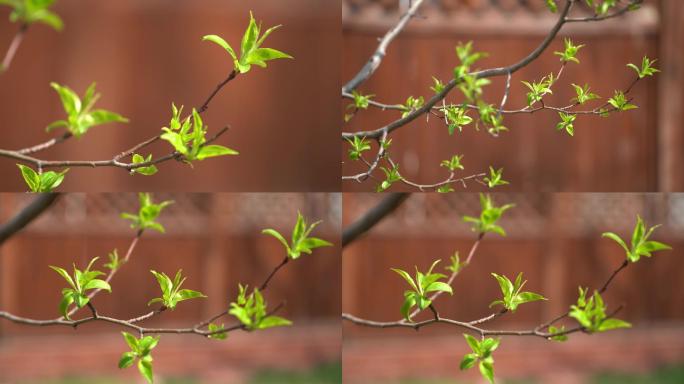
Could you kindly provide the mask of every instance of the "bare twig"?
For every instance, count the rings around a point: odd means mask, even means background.
[[[28,24],[22,23],[10,44],[10,45],[5,55],[0,68],[0,74],[8,70],[15,55],[28,29]]]

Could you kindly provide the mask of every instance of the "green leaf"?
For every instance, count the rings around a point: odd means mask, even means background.
[[[210,332],[214,332],[219,331],[225,329],[224,324],[219,325],[212,323],[211,322],[208,326],[208,331]],[[208,336],[208,338],[219,340],[223,340],[227,338],[228,334],[227,332],[219,332],[221,333],[216,333]]]
[[[493,363],[490,361],[486,360],[479,362],[479,369],[483,377],[485,377],[490,383],[494,383],[494,378]]]
[[[234,68],[238,73],[246,73],[251,69],[251,65],[257,65],[261,67],[266,67],[268,61],[287,58],[292,59],[290,55],[275,49],[269,48],[262,48],[261,46],[266,38],[268,36],[280,26],[276,26],[269,28],[260,38],[260,24],[258,25],[253,16],[252,12],[250,12],[250,21],[243,35],[241,43],[241,52],[239,57],[229,44],[222,38],[216,35],[207,35],[203,36],[203,40],[212,42],[224,48],[230,55],[233,60]]]
[[[440,291],[447,292],[450,294],[453,294],[453,291],[451,286],[450,286],[446,283],[437,281],[432,283],[428,286],[425,288],[424,292]]]
[[[258,326],[258,329],[264,329],[281,326],[288,326],[292,324],[292,322],[284,318],[277,316],[268,316],[261,321]]]
[[[651,252],[672,249],[669,245],[656,241],[649,240],[649,238],[654,231],[660,226],[658,225],[651,227],[646,230],[646,226],[640,216],[637,216],[637,221],[632,233],[631,244],[628,248],[627,244],[616,234],[611,232],[606,232],[602,234],[602,237],[606,237],[611,239],[618,243],[622,247],[626,254],[626,258],[631,262],[638,262],[642,256],[651,257]]]
[[[145,358],[138,360],[138,367],[139,371],[144,378],[149,382],[147,383],[153,383],[153,371],[152,366],[151,359],[143,359]]]
[[[136,357],[135,353],[131,352],[124,352],[121,357],[117,366],[121,369],[130,367],[133,363],[135,361]]]
[[[471,368],[476,363],[478,358],[476,354],[471,353],[465,355],[462,360],[459,367],[461,370],[465,370]]]
[[[141,230],[148,229],[154,229],[162,233],[165,231],[163,226],[155,221],[164,208],[173,203],[173,201],[164,201],[158,204],[153,203],[151,195],[148,193],[140,193],[138,194],[140,205],[138,214],[122,213],[120,217],[127,220],[131,220],[131,228]]]
[[[290,249],[289,245],[283,236],[277,231],[269,228],[270,229],[266,229],[262,230],[262,234],[267,234],[272,236],[279,240],[283,245],[285,248],[288,254],[290,253]]]
[[[21,172],[23,178],[29,188],[33,192],[38,192],[40,187],[40,178],[38,174],[31,168],[27,166],[21,164],[17,164]]]
[[[71,88],[53,82],[49,85],[59,94],[64,109],[67,115],[67,119],[55,121],[46,127],[47,132],[59,127],[65,127],[74,137],[78,138],[87,132],[91,127],[111,122],[116,122],[127,123],[128,119],[116,113],[101,109],[91,111],[91,107],[100,95],[95,92],[95,83],[91,83],[84,95],[83,102],[79,97]]]
[[[482,179],[487,182],[488,187],[491,188],[501,185],[506,185],[510,183],[502,178],[503,167],[496,170],[490,166],[489,169],[490,173],[489,176]]]
[[[556,13],[557,11],[557,5],[555,1],[556,0],[545,0],[545,3],[547,7],[551,12]]]
[[[622,328],[630,328],[631,324],[625,321],[618,319],[610,318],[605,320],[599,325],[598,332]]]
[[[225,49],[231,56],[234,60],[238,60],[238,58],[235,52],[229,44],[222,38],[216,35],[206,35],[201,39],[204,41],[211,41]]]
[[[627,67],[634,69],[637,73],[640,80],[645,77],[654,75],[655,73],[660,72],[657,68],[651,66],[658,60],[651,60],[645,55],[642,60],[641,69],[635,65],[631,63],[627,64]]]
[[[198,160],[202,160],[206,158],[213,157],[229,155],[238,155],[239,153],[232,149],[219,145],[209,145],[201,147],[199,151],[197,157]]]
[[[554,54],[561,57],[561,62],[566,63],[570,61],[577,63],[580,61],[575,57],[577,53],[584,45],[582,44],[576,46],[569,38],[563,40],[565,46],[564,51],[560,52],[554,52]]]
[[[158,172],[158,168],[154,165],[147,166],[139,167],[131,169],[131,173],[138,173],[144,175],[152,175]],[[138,154],[133,154],[132,159],[133,164],[147,163],[152,161],[152,154],[149,154],[147,158],[144,157]]]
[[[464,216],[463,221],[473,223],[472,230],[478,233],[485,233],[490,232],[505,236],[505,230],[496,224],[505,211],[513,207],[513,204],[508,204],[500,207],[494,206],[490,196],[485,194],[480,194],[481,213],[479,217]]]
[[[136,352],[138,351],[138,339],[134,336],[129,333],[124,331],[122,334],[131,351]]]

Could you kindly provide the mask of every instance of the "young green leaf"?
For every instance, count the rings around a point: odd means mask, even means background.
[[[208,297],[201,293],[202,292],[186,289],[181,289],[181,287],[186,278],[182,276],[182,269],[177,271],[176,276],[172,279],[164,273],[159,273],[154,270],[150,271],[156,278],[162,292],[162,296],[151,300],[148,302],[148,306],[154,303],[158,302],[162,303],[163,307],[173,310],[179,302],[196,298],[203,298]]]
[[[555,81],[554,74],[552,73],[547,76],[543,77],[539,82],[534,82],[530,83],[526,81],[521,82],[531,91],[527,93],[527,102],[528,106],[532,106],[535,102],[540,102],[545,95],[549,94],[553,94],[551,87]]]
[[[611,239],[616,242],[625,250],[627,259],[628,260],[633,263],[639,261],[642,256],[651,257],[652,252],[672,249],[669,245],[656,241],[649,240],[649,238],[655,229],[656,229],[661,225],[656,225],[647,229],[640,216],[637,215],[637,222],[635,225],[632,235],[630,248],[617,234],[610,232],[606,232],[602,234],[602,237],[606,237]]]
[[[108,254],[109,261],[110,262],[103,265],[108,268],[112,271],[115,271],[119,269],[126,261],[119,258],[118,252],[116,248],[113,251]]]
[[[567,334],[563,334],[564,331],[565,333],[565,326],[560,326],[562,327],[558,328],[554,326],[549,326],[548,331],[551,336],[547,339],[555,341],[562,342],[569,340]]]
[[[53,4],[55,0],[0,0],[0,5],[6,5],[12,7],[12,11],[9,16],[10,21],[28,25],[35,23],[41,23],[49,26],[58,31],[61,31],[63,27],[63,23],[60,17],[49,9]]]
[[[228,313],[236,317],[243,325],[248,330],[253,330],[264,329],[281,326],[287,326],[292,324],[290,320],[277,316],[267,315],[267,304],[257,287],[248,295],[246,294],[248,286],[239,286],[239,293],[236,302],[230,303],[230,309]]]
[[[146,228],[154,229],[162,233],[165,231],[164,227],[159,223],[156,220],[159,215],[164,208],[173,203],[173,201],[164,201],[158,204],[153,203],[151,195],[148,193],[138,193],[140,209],[137,214],[123,213],[120,215],[122,219],[131,220],[131,228],[141,230],[148,229]]]
[[[597,94],[590,92],[589,86],[586,84],[582,87],[573,83],[572,85],[576,91],[577,97],[571,99],[571,101],[575,102],[579,104],[583,104],[588,101],[600,98]]]
[[[141,375],[145,378],[148,383],[153,383],[153,376],[152,359],[151,351],[155,348],[159,341],[159,336],[144,336],[139,339],[127,332],[121,332],[130,349],[130,351],[123,353],[119,361],[118,365],[120,369],[128,368],[138,359],[137,367]]]
[[[417,97],[419,98],[414,98],[413,96],[409,96],[406,101],[403,107],[403,112],[401,117],[403,118],[407,116],[413,112],[421,108],[424,104],[424,100],[423,96]]]
[[[333,244],[325,240],[318,238],[309,236],[313,230],[321,221],[315,222],[309,225],[306,221],[306,218],[298,212],[297,220],[291,234],[291,244],[289,244],[279,232],[273,229],[266,229],[262,230],[262,233],[267,234],[276,238],[282,243],[289,258],[294,260],[300,257],[302,253],[311,254],[313,249],[326,246],[332,246]]]
[[[154,175],[158,170],[155,165],[149,165],[147,166],[139,167],[131,169],[131,174],[138,173],[144,175]],[[133,164],[148,163],[152,161],[152,154],[149,154],[146,158],[138,154],[133,154],[132,159]]]
[[[609,99],[608,103],[613,106],[616,110],[621,111],[625,111],[638,108],[636,105],[631,104],[622,91],[616,90],[614,96]]]
[[[376,187],[376,192],[382,192],[390,188],[392,184],[402,179],[399,173],[399,165],[395,164],[392,168],[380,167],[385,175],[385,179]]]
[[[431,303],[427,293],[439,291],[446,292],[453,295],[453,291],[450,285],[439,280],[447,278],[447,275],[432,272],[434,268],[441,260],[435,260],[427,272],[421,273],[415,266],[416,272],[415,279],[410,276],[407,272],[400,269],[390,268],[398,274],[410,285],[411,289],[404,292],[405,299],[400,311],[405,319],[410,322],[412,308],[417,305],[420,310],[427,308]]]
[[[559,117],[560,115],[561,121],[556,125],[557,130],[561,131],[565,130],[570,136],[574,136],[574,125],[573,125],[576,115],[572,114],[567,114],[563,112],[559,112]]]
[[[631,327],[630,323],[614,318],[609,318],[605,312],[606,307],[602,298],[598,291],[594,291],[594,294],[587,300],[586,295],[587,290],[583,290],[580,286],[579,290],[580,294],[576,305],[572,305],[569,314],[569,316],[577,320],[579,324],[589,332],[601,332],[614,329]]]
[[[24,180],[32,193],[42,193],[51,192],[63,182],[65,175],[70,169],[66,169],[61,172],[48,171],[39,174],[29,167],[21,164],[17,164]]]
[[[361,159],[363,152],[371,149],[371,145],[367,142],[365,137],[354,136],[353,139],[347,139],[352,148],[348,149],[348,155],[351,160],[357,160]]]
[[[545,3],[547,7],[552,13],[556,13],[558,9],[557,10],[557,5],[555,1],[556,0],[545,0]]]
[[[445,268],[453,273],[459,273],[460,271],[466,264],[465,262],[461,262],[459,252],[456,251],[450,258],[451,264],[446,267]]]
[[[222,38],[216,35],[207,35],[203,37],[203,41],[211,41],[226,50],[233,60],[234,69],[239,73],[245,73],[249,71],[252,65],[255,65],[266,68],[268,61],[285,58],[292,59],[293,57],[285,53],[275,49],[261,47],[267,36],[280,27],[280,25],[272,27],[266,30],[261,37],[260,32],[261,25],[256,23],[251,11],[250,13],[250,20],[247,28],[244,33],[242,40],[240,57],[237,56],[233,48]]]
[[[574,45],[572,41],[567,37],[564,41],[564,51],[560,52],[557,51],[553,54],[560,56],[561,62],[566,63],[570,61],[577,63],[580,61],[575,57],[577,53],[584,45],[582,44],[578,45]]]
[[[502,178],[503,167],[496,170],[490,166],[489,169],[490,173],[489,176],[483,179],[487,184],[489,188],[492,188],[501,185],[505,185],[510,183]]]
[[[238,151],[219,145],[205,145],[208,127],[203,123],[202,119],[197,110],[193,108],[191,116],[189,116],[181,122],[180,115],[182,108],[178,109],[172,103],[172,116],[169,127],[162,127],[164,133],[160,135],[160,138],[170,143],[173,147],[175,151],[182,155],[187,162],[191,162],[195,160],[203,160],[207,158],[228,155],[238,155]]]
[[[442,81],[437,78],[433,76],[432,78],[433,82],[433,86],[430,87],[430,88],[435,94],[439,94],[440,93],[444,90],[446,86],[445,85]]]
[[[453,172],[459,169],[461,170],[465,169],[461,163],[461,159],[463,158],[463,155],[454,155],[451,159],[447,160],[443,160],[440,165],[440,166],[445,167],[450,170],[449,171]]]
[[[74,137],[79,138],[88,131],[91,127],[112,122],[128,123],[128,119],[116,113],[105,110],[91,110],[96,100],[100,97],[100,93],[95,93],[96,82],[91,83],[87,89],[82,99],[69,87],[53,82],[49,85],[59,94],[64,109],[67,114],[67,119],[55,121],[46,127],[46,131],[50,131],[56,128],[66,128]]]
[[[483,377],[491,383],[494,383],[494,371],[493,367],[494,361],[492,354],[498,347],[500,343],[500,339],[486,338],[481,341],[479,341],[472,336],[467,334],[464,334],[466,341],[473,352],[465,355],[461,361],[459,369],[464,370],[473,367],[477,362],[479,370]]]
[[[68,313],[69,307],[73,304],[80,308],[88,304],[89,300],[87,291],[92,290],[105,290],[111,293],[111,287],[106,281],[96,278],[105,273],[95,270],[90,269],[98,257],[92,259],[84,270],[78,270],[74,263],[73,268],[73,279],[64,268],[53,266],[49,267],[65,279],[69,287],[62,289],[62,299],[59,305],[59,310],[64,318],[69,319]]]
[[[208,335],[208,339],[209,338],[217,340],[223,340],[227,338],[228,334],[227,332],[219,332],[224,329],[226,329],[225,328],[224,324],[218,325],[219,324],[210,323],[208,326],[208,331],[211,332],[218,332]]]
[[[635,65],[631,63],[627,64],[627,66],[633,69],[637,72],[639,79],[641,79],[645,77],[654,75],[655,73],[660,72],[657,68],[651,66],[657,61],[657,59],[651,60],[645,55],[642,60],[641,69]]]
[[[502,236],[505,236],[505,232],[503,228],[496,224],[504,212],[514,206],[514,204],[509,204],[499,207],[494,206],[490,196],[484,194],[480,194],[481,213],[479,217],[466,216],[462,217],[465,222],[473,223],[472,230],[478,233],[484,233],[491,232],[496,233]]]
[[[522,281],[522,272],[517,275],[515,282],[512,282],[505,276],[492,273],[492,275],[498,282],[503,295],[502,299],[494,301],[490,305],[490,307],[497,305],[501,305],[508,310],[514,312],[520,304],[523,304],[529,302],[543,300],[547,300],[546,298],[539,294],[531,292],[520,292],[527,281]]]
[[[442,108],[441,111],[444,115],[445,121],[447,125],[449,135],[453,135],[453,134],[457,128],[462,133],[462,127],[471,123],[473,119],[465,114],[467,109],[452,105],[447,107]]]

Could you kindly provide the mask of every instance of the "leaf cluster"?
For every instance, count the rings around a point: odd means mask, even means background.
[[[61,172],[50,171],[38,173],[29,167],[21,164],[17,164],[24,180],[31,192],[38,193],[52,192],[54,188],[56,188],[63,182],[65,175],[70,169],[66,169]]]
[[[137,214],[123,213],[119,216],[124,219],[131,220],[131,228],[142,230],[150,228],[158,231],[164,234],[165,230],[164,227],[159,223],[156,220],[159,215],[164,208],[173,203],[173,201],[164,201],[158,204],[153,203],[151,195],[148,193],[138,193],[139,201],[139,210]]]
[[[641,68],[637,67],[636,65],[631,63],[627,64],[627,66],[633,69],[637,72],[639,79],[641,79],[645,77],[654,75],[656,73],[661,71],[656,68],[651,66],[657,61],[657,59],[651,60],[646,56],[644,56],[641,64]]]
[[[365,137],[354,136],[353,139],[347,139],[351,147],[348,151],[348,155],[350,159],[355,161],[361,158],[363,152],[371,149],[371,145],[366,139]]]
[[[577,63],[580,61],[575,57],[578,52],[581,48],[585,46],[584,44],[574,45],[571,39],[567,38],[564,41],[564,51],[557,51],[553,54],[560,56],[561,62],[566,63],[570,61]]]
[[[79,138],[94,126],[100,125],[112,122],[128,123],[128,119],[119,114],[102,109],[91,110],[93,106],[100,96],[100,94],[95,92],[96,83],[94,82],[88,87],[82,99],[69,87],[52,82],[51,87],[58,93],[67,116],[67,120],[58,120],[50,124],[46,127],[46,131],[50,131],[54,129],[62,127],[67,129],[74,137]]]
[[[306,219],[302,214],[298,212],[297,219],[291,235],[291,244],[289,244],[279,232],[270,228],[262,230],[262,233],[270,235],[279,240],[285,248],[288,258],[294,260],[298,259],[302,253],[311,254],[313,249],[328,246],[332,246],[333,244],[325,240],[315,237],[309,236],[313,230],[322,221],[318,221],[311,224],[307,224]]]
[[[267,315],[267,304],[258,288],[255,288],[248,296],[246,293],[248,287],[240,284],[238,297],[236,302],[230,303],[230,308],[228,313],[234,316],[244,325],[247,330],[267,329],[272,327],[292,325],[290,320],[277,316]]]
[[[591,92],[589,87],[586,83],[583,87],[572,83],[577,95],[578,96],[570,100],[579,104],[583,104],[588,101],[601,98],[596,94]]]
[[[456,128],[462,133],[462,127],[471,123],[474,120],[466,114],[466,109],[462,107],[451,105],[452,106],[445,107],[441,109],[444,115],[448,128],[449,135],[453,135]]]
[[[380,167],[381,171],[385,174],[385,178],[376,188],[376,192],[381,192],[385,191],[390,188],[392,184],[396,182],[401,180],[401,176],[399,173],[399,166],[400,165],[396,164],[390,168],[384,167]]]
[[[49,10],[49,7],[53,5],[56,0],[0,0],[0,5],[5,5],[11,7],[12,11],[9,16],[9,20],[12,22],[19,22],[28,25],[35,23],[40,23],[45,24],[58,31],[62,30],[63,26],[63,23],[60,17],[55,13]]]
[[[146,336],[139,338],[139,339],[127,332],[121,332],[130,349],[130,351],[123,353],[119,361],[118,365],[121,369],[130,367],[137,359],[138,361],[137,366],[142,376],[146,379],[148,383],[153,383],[153,372],[152,363],[153,359],[151,353],[152,349],[156,347],[159,341],[159,336]]]
[[[576,305],[572,305],[569,314],[569,316],[575,319],[589,332],[601,332],[614,329],[631,327],[630,323],[619,319],[609,318],[605,312],[606,308],[604,301],[598,291],[594,291],[593,295],[588,300],[586,296],[588,289],[583,289],[579,286],[579,296]]]
[[[261,31],[261,23],[257,24],[250,10],[250,21],[243,35],[241,43],[241,53],[239,58],[234,50],[224,39],[217,35],[205,35],[202,40],[210,41],[220,46],[226,50],[233,59],[234,69],[240,73],[247,73],[253,64],[263,68],[267,67],[267,62],[272,60],[285,58],[292,59],[293,57],[281,51],[271,48],[261,48],[264,41],[270,34],[282,25],[279,25],[269,28],[260,37]]]
[[[401,117],[403,118],[407,116],[414,111],[420,109],[424,104],[424,97],[422,96],[416,98],[412,96],[409,96],[406,101],[402,108],[403,112]]]
[[[502,236],[505,236],[505,232],[503,228],[497,224],[498,221],[505,211],[515,206],[512,204],[508,204],[498,207],[493,204],[491,197],[487,194],[480,194],[481,213],[479,217],[466,216],[462,217],[465,222],[473,223],[472,230],[478,233],[484,233],[491,232],[496,233]]]
[[[439,165],[446,168],[450,170],[449,171],[453,172],[459,169],[463,171],[464,167],[461,163],[461,159],[462,159],[464,155],[453,155],[450,159],[446,160],[443,160]]]
[[[561,120],[556,127],[557,130],[561,131],[565,130],[570,136],[574,136],[574,122],[577,116],[573,114],[568,114],[563,112],[559,112],[559,116]]]
[[[96,289],[105,290],[111,293],[111,287],[106,281],[96,278],[105,273],[95,270],[90,270],[92,266],[98,257],[92,259],[84,270],[80,270],[73,264],[73,279],[64,268],[53,266],[49,266],[66,280],[69,286],[61,291],[62,299],[59,305],[59,312],[67,319],[69,319],[68,312],[69,305],[75,304],[79,309],[88,304],[89,300],[87,295],[87,291]]]
[[[515,282],[512,282],[505,276],[492,273],[492,275],[498,282],[504,298],[495,301],[490,304],[490,307],[497,305],[502,305],[506,309],[514,312],[520,304],[547,299],[539,294],[522,290],[527,281],[522,281],[522,272],[517,275]]]
[[[608,99],[608,103],[613,106],[616,110],[621,111],[625,111],[634,109],[639,108],[635,105],[630,103],[626,96],[622,91],[616,90],[614,96]]]
[[[489,338],[485,338],[481,341],[479,341],[471,335],[464,334],[466,341],[473,352],[465,355],[460,364],[460,369],[463,370],[472,368],[477,362],[481,375],[491,383],[494,383],[494,371],[493,367],[494,361],[492,354],[498,347],[500,343],[500,339]]]
[[[200,292],[188,289],[181,289],[182,284],[186,279],[186,277],[182,277],[182,269],[177,271],[176,276],[172,279],[164,273],[160,273],[153,270],[151,272],[157,280],[162,292],[162,296],[151,300],[148,302],[148,306],[154,303],[158,302],[162,303],[163,307],[173,310],[179,302],[196,298],[205,298],[206,296]]]
[[[611,232],[606,232],[602,234],[602,237],[606,237],[612,239],[622,247],[626,253],[627,260],[633,263],[639,261],[642,256],[651,257],[651,252],[673,249],[668,245],[657,241],[649,240],[649,238],[652,234],[660,225],[656,225],[647,229],[643,221],[640,216],[637,216],[637,222],[632,232],[631,243],[629,247],[626,245],[625,241],[616,234]]]
[[[484,177],[484,181],[486,182],[488,187],[491,188],[501,185],[506,185],[510,183],[503,179],[503,168],[495,169],[490,166],[489,169],[489,176]]]
[[[182,112],[183,106],[179,109],[172,105],[172,118],[168,127],[162,127],[163,134],[159,138],[170,143],[178,153],[182,154],[186,161],[203,160],[207,158],[228,155],[238,155],[238,151],[219,145],[205,145],[206,141],[207,126],[205,126],[197,110],[193,108],[191,116],[186,117],[181,123],[180,115]]]
[[[551,87],[555,81],[554,74],[552,73],[542,78],[539,82],[532,82],[522,81],[523,84],[531,91],[527,93],[527,102],[528,106],[530,106],[537,102],[541,101],[543,97],[547,94],[553,94]]]
[[[423,273],[419,271],[416,266],[415,280],[405,271],[400,269],[390,268],[400,276],[413,288],[404,292],[404,302],[401,308],[401,313],[407,321],[412,321],[410,316],[412,308],[417,306],[421,311],[431,305],[431,301],[428,297],[428,293],[438,291],[446,292],[453,294],[451,286],[446,283],[438,280],[446,278],[446,275],[432,272],[434,268],[441,260],[435,260],[427,272]]]

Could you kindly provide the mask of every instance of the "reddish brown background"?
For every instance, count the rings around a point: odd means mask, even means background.
[[[201,291],[209,298],[184,303],[147,324],[165,327],[187,327],[226,309],[237,293],[237,284],[259,285],[285,255],[279,241],[260,233],[263,228],[272,227],[288,236],[299,210],[311,220],[323,220],[315,234],[338,245],[317,251],[285,266],[273,279],[264,295],[271,308],[285,301],[281,315],[293,320],[294,326],[253,333],[233,332],[223,344],[194,335],[165,335],[155,353],[155,369],[159,378],[194,377],[204,382],[243,382],[255,371],[270,368],[298,371],[307,370],[318,364],[339,361],[341,347],[339,318],[341,297],[339,234],[340,196],[333,194],[158,194],[154,200],[172,199],[176,202],[163,212],[159,220],[168,229],[166,234],[144,233],[131,259],[112,280],[113,293],[100,295],[93,300],[99,312],[122,318],[135,317],[147,311],[146,302],[160,293],[150,269],[171,274],[182,268],[187,278],[184,287]],[[113,248],[117,248],[122,257],[135,232],[118,215],[121,211],[131,212],[138,208],[135,194],[68,194],[60,197],[56,204],[25,230],[7,241],[0,249],[0,308],[21,316],[43,319],[56,317],[63,282],[47,265],[63,266],[69,270],[72,262],[83,267],[93,256],[100,256],[99,266]],[[136,370],[119,370],[115,365],[125,345],[117,327],[95,324],[79,327],[78,331],[61,327],[40,328],[23,326],[0,320],[0,382],[16,382],[22,380],[45,380],[69,375],[117,377],[128,380],[137,380]],[[4,222],[30,200],[28,195],[0,194],[0,221]],[[224,317],[225,325],[233,324],[233,317]],[[39,362],[41,369],[29,369]]]
[[[629,240],[637,213],[649,224],[663,223],[652,238],[671,244],[675,250],[660,253],[631,266],[618,276],[604,297],[609,308],[625,305],[618,317],[632,322],[635,328],[589,336],[576,333],[567,343],[559,344],[535,338],[504,337],[495,357],[499,380],[535,378],[539,383],[587,383],[587,376],[602,370],[642,372],[665,364],[684,361],[684,308],[681,304],[684,288],[681,271],[684,267],[683,249],[684,199],[681,195],[597,194],[494,194],[496,204],[513,203],[517,206],[505,213],[501,223],[508,233],[507,237],[486,235],[472,262],[455,280],[453,297],[444,295],[435,304],[443,316],[459,320],[471,320],[490,315],[488,305],[501,294],[491,271],[513,278],[520,271],[528,281],[526,288],[550,298],[547,302],[530,303],[488,325],[488,329],[530,329],[564,312],[577,299],[577,286],[598,288],[626,256],[617,244],[600,236],[603,231],[612,231]],[[365,318],[381,321],[399,320],[405,282],[389,268],[400,268],[414,273],[414,265],[425,271],[435,259],[443,259],[437,270],[442,270],[455,250],[465,259],[475,237],[461,216],[479,214],[478,194],[461,193],[456,195],[414,194],[395,212],[362,238],[345,249],[342,261],[343,311]],[[380,329],[366,328],[344,322],[343,376],[348,383],[393,382],[399,378],[438,379],[472,382],[478,379],[477,371],[461,373],[457,364],[468,349],[460,329],[447,326],[426,327],[418,332],[407,329]],[[381,198],[368,194],[344,194],[343,228]]]
[[[562,50],[563,38],[571,37],[575,43],[587,44],[578,54],[581,64],[569,64],[546,102],[552,105],[565,105],[575,95],[570,83],[587,84],[605,100],[617,89],[625,89],[636,74],[624,64],[631,62],[640,64],[643,55],[659,59],[656,66],[664,71],[637,84],[632,95],[639,109],[605,118],[579,116],[575,123],[575,138],[556,131],[557,112],[543,111],[534,114],[506,115],[503,123],[511,130],[494,139],[484,131],[475,131],[474,124],[450,137],[442,120],[421,118],[393,133],[392,152],[402,171],[412,181],[428,184],[445,179],[448,172],[438,164],[454,154],[463,154],[464,176],[487,170],[490,165],[504,168],[504,178],[512,183],[503,190],[530,191],[682,191],[682,149],[681,111],[683,107],[681,42],[684,34],[681,24],[684,8],[679,1],[647,1],[644,8],[625,17],[598,23],[580,23],[565,25],[556,39],[540,58],[513,75],[507,109],[518,109],[525,105],[526,88],[520,82],[536,80],[559,69],[560,63],[554,51]],[[542,1],[456,1],[440,0],[424,4],[421,13],[390,46],[381,67],[358,91],[375,95],[378,102],[403,103],[409,95],[430,97],[433,75],[447,82],[457,61],[453,47],[459,42],[474,41],[475,50],[489,52],[489,57],[478,62],[478,69],[509,65],[521,59],[538,46],[558,17],[546,11]],[[398,18],[397,1],[347,0],[343,2],[343,81],[350,79],[366,61],[377,45],[377,40]],[[400,112],[384,112],[372,108],[358,114],[343,130],[348,131],[375,129],[399,118]],[[499,106],[506,78],[496,78],[485,90],[485,100]],[[371,180],[365,183],[343,182],[346,191],[373,191],[376,183]],[[348,176],[363,170],[345,156],[349,145],[344,145],[345,165],[342,172]],[[455,89],[446,102],[459,102],[463,96]],[[470,183],[469,190],[481,188],[477,183]],[[393,190],[401,190],[404,186],[398,183]]]
[[[9,71],[0,76],[0,113],[3,117],[1,147],[9,149],[23,148],[46,140],[45,126],[64,115],[58,96],[48,85],[52,81],[67,85],[82,94],[90,82],[97,81],[102,97],[97,105],[130,117],[131,123],[96,127],[80,140],[71,140],[39,155],[45,158],[91,160],[106,159],[157,133],[170,119],[171,102],[191,108],[199,105],[233,67],[228,54],[215,44],[200,41],[204,34],[219,34],[237,50],[251,10],[264,26],[283,24],[282,28],[268,38],[267,45],[292,54],[296,59],[274,61],[265,69],[257,68],[231,82],[216,98],[203,116],[212,133],[228,124],[233,128],[218,142],[241,152],[239,156],[196,162],[194,169],[180,164],[164,163],[157,175],[150,177],[131,176],[119,169],[72,169],[61,190],[70,191],[129,191],[133,190],[184,191],[333,191],[339,187],[339,139],[331,125],[338,117],[340,22],[339,2],[314,0],[272,1],[205,0],[201,1],[124,0],[88,2],[58,1],[55,10],[65,21],[65,28],[60,34],[42,25],[31,27]],[[0,159],[1,190],[22,191],[26,189],[13,160]],[[1,7],[0,15],[0,46],[8,45],[18,26],[7,21],[8,7]],[[155,157],[168,152],[168,144],[153,146]]]

